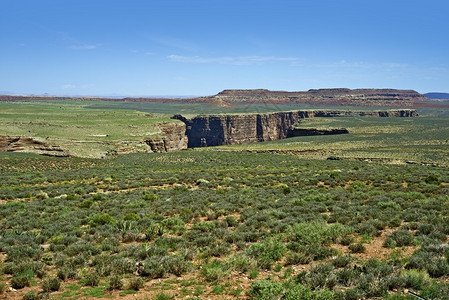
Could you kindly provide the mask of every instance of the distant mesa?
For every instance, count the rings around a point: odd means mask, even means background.
[[[427,98],[437,100],[449,100],[449,93],[433,92],[424,94]]]
[[[290,104],[336,105],[339,106],[368,106],[401,107],[412,107],[416,101],[424,101],[428,100],[425,96],[413,90],[379,89],[359,89],[335,88],[333,89],[311,89],[307,91],[288,92],[286,91],[272,91],[265,89],[257,89],[247,90],[243,89],[231,90],[224,90],[216,95],[196,98],[206,102],[210,102],[219,97],[224,102],[230,103],[239,102],[255,103]]]
[[[430,101],[426,96],[413,90],[383,89],[361,89],[333,88],[331,89],[311,89],[307,91],[296,91],[292,92],[284,91],[272,91],[265,89],[227,89],[222,91],[215,95],[210,96],[186,98],[144,97],[109,98],[95,97],[73,97],[37,96],[26,96],[8,95],[0,96],[0,101],[3,100],[11,101],[16,100],[68,100],[72,99],[79,100],[116,101],[139,102],[172,102],[203,103],[218,106],[230,106],[236,103],[259,103],[282,104],[293,104],[297,105],[301,104],[343,106],[391,107],[412,107],[419,106]]]

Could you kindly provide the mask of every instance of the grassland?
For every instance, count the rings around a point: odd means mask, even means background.
[[[449,118],[443,117],[426,116],[428,117],[408,118],[319,118],[304,120],[299,127],[324,128],[348,128],[349,134],[345,135],[298,137],[262,143],[221,146],[217,148],[222,150],[268,152],[282,152],[294,154],[300,157],[306,158],[325,159],[331,157],[343,159],[370,160],[378,160],[393,163],[403,164],[407,162],[413,163],[436,164],[449,167]]]
[[[58,145],[68,151],[70,155],[89,157],[101,157],[119,147],[143,147],[142,142],[146,138],[160,134],[160,130],[157,124],[163,122],[173,122],[168,115],[156,114],[151,114],[129,110],[117,109],[118,110],[108,109],[104,110],[87,108],[95,103],[86,102],[58,101],[26,101],[22,102],[0,102],[0,134],[13,136],[20,135],[27,136]]]
[[[449,273],[448,254],[446,247],[449,219],[449,174],[446,168],[414,165],[398,166],[356,161],[334,161],[303,159],[284,154],[211,151],[188,151],[159,154],[139,154],[125,155],[105,160],[73,158],[53,158],[19,153],[1,155],[0,196],[2,272],[1,279],[4,287],[13,286],[17,291],[4,291],[6,297],[50,295],[52,299],[76,299],[84,297],[124,297],[128,294],[137,294],[139,299],[186,298],[230,299],[234,298],[275,299],[273,293],[288,299],[348,299],[386,297],[393,299],[406,299],[401,290],[408,288],[436,299],[443,299],[448,287],[445,282]],[[53,279],[54,290],[47,289]]]
[[[448,127],[445,112],[426,111],[425,117],[406,119],[380,118],[344,118],[308,120],[299,126],[336,128],[345,126],[351,133],[347,135],[302,137],[257,144],[224,146],[165,153],[142,153],[113,156],[106,159],[71,157],[54,158],[22,153],[0,153],[0,296],[9,299],[83,299],[98,298],[145,299],[415,299],[403,291],[411,290],[429,299],[449,299],[449,210]],[[31,103],[6,109],[10,103],[2,103],[2,125],[21,124],[15,130],[26,130],[26,121],[76,127],[78,117],[91,135],[108,134],[97,129],[92,119],[106,115],[104,123],[109,124],[120,116],[130,116],[129,120],[119,126],[110,125],[111,142],[130,134],[126,129],[130,122],[137,126],[148,126],[142,135],[152,132],[150,128],[172,113],[173,107],[158,103],[159,111],[152,118],[119,105],[112,109],[99,106],[105,103],[61,103],[59,111],[54,103],[37,107]],[[64,133],[52,133],[49,126],[39,125],[33,131],[46,130],[56,139],[64,139]],[[77,139],[95,140],[99,137],[77,136]],[[13,115],[20,108],[29,115]],[[53,113],[66,114],[68,120],[57,117]],[[344,160],[326,160],[337,156]],[[83,134],[83,128],[73,135]],[[403,164],[414,160],[417,164]]]

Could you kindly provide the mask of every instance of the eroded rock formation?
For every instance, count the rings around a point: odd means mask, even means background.
[[[171,151],[187,149],[188,143],[187,144],[188,138],[186,134],[186,125],[180,122],[174,122],[170,123],[164,123],[159,125],[162,135],[155,138],[149,138],[144,142],[151,147],[152,152],[167,152]]]
[[[417,116],[416,110],[404,110],[374,111],[321,111],[309,110],[285,112],[279,112],[263,114],[240,114],[218,115],[202,115],[191,118],[187,118],[181,115],[176,115],[172,118],[180,120],[186,124],[186,134],[188,138],[188,148],[200,147],[268,141],[286,138],[294,127],[301,119],[317,117],[344,117],[359,116],[382,117],[412,117]]]
[[[66,152],[57,145],[53,145],[49,143],[40,141],[36,139],[30,137],[18,136],[10,136],[0,135],[0,151],[17,152],[23,152],[34,153],[51,156],[57,156],[61,157],[68,156]]]

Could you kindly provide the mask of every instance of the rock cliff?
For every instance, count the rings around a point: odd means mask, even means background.
[[[150,138],[144,141],[151,148],[152,152],[167,152],[171,151],[187,149],[188,142],[187,144],[188,139],[186,133],[186,125],[180,122],[174,122],[170,123],[164,123],[159,125],[161,132],[161,136],[154,138]]]
[[[60,157],[69,156],[66,152],[57,145],[53,145],[49,143],[37,140],[30,137],[18,136],[10,136],[0,135],[0,151],[17,152],[24,152],[33,153],[51,156],[56,156]]]
[[[184,122],[186,126],[185,134],[188,138],[188,148],[199,147],[246,143],[268,141],[282,139],[291,136],[293,127],[302,119],[317,117],[342,117],[359,116],[382,117],[412,117],[417,116],[416,110],[406,110],[372,111],[335,111],[309,110],[271,113],[263,114],[240,114],[218,115],[202,115],[191,118],[187,118],[181,115],[176,115],[172,117]]]

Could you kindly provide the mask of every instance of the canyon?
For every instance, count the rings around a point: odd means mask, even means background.
[[[396,109],[394,110],[366,110],[362,111],[350,110],[300,110],[280,112],[264,113],[232,114],[201,115],[193,116],[179,114],[172,116],[172,121],[158,123],[160,133],[137,142],[135,146],[129,145],[123,149],[120,142],[116,142],[115,149],[100,156],[134,152],[167,152],[192,148],[271,141],[298,136],[348,134],[348,130],[344,128],[308,128],[300,125],[302,120],[313,118],[358,117],[415,117],[419,115],[415,109]],[[0,151],[19,152],[28,152],[51,156],[73,156],[69,145],[61,146],[36,137],[0,135]]]
[[[278,112],[262,114],[238,114],[216,115],[202,115],[189,118],[182,115],[176,115],[172,118],[182,121],[186,126],[185,134],[188,139],[187,148],[189,148],[259,142],[276,140],[294,136],[304,135],[323,134],[325,133],[313,128],[310,130],[294,130],[296,125],[303,119],[321,117],[416,117],[418,114],[416,110],[408,109],[400,110],[372,111],[356,111],[346,110],[338,111],[334,110],[330,111],[322,110],[303,110],[284,112]],[[344,129],[341,130],[329,131],[325,134],[336,134],[344,133]]]

